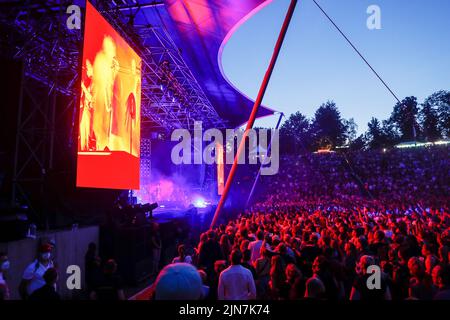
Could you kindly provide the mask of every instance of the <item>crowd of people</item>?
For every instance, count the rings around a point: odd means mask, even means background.
[[[151,288],[151,299],[228,300],[399,300],[450,300],[450,213],[449,209],[450,179],[450,150],[447,146],[425,149],[397,150],[348,153],[309,154],[285,157],[280,161],[280,173],[275,176],[262,177],[255,204],[248,210],[211,230],[201,234],[200,239],[190,239],[179,245],[171,264],[167,265],[158,273],[161,242],[157,229],[153,230],[152,243],[152,272],[158,275]],[[91,244],[86,254],[86,282],[89,299],[118,300],[125,299],[124,285],[117,271],[117,263],[111,259],[100,261],[95,244]],[[20,289],[21,298],[33,300],[60,299],[55,287],[58,275],[51,258],[51,246],[42,245],[36,260],[24,270]],[[9,291],[5,278],[9,265],[7,254],[0,254],[0,298],[8,299]]]
[[[449,178],[450,168],[448,148],[377,151],[342,154],[338,153],[316,154],[284,157],[280,165],[281,172],[275,177],[263,177],[257,204],[237,218],[201,235],[199,243],[188,256],[184,245],[180,246],[178,257],[161,271],[153,287],[155,299],[181,299],[177,288],[185,286],[197,287],[188,298],[231,300],[263,299],[282,300],[314,299],[327,300],[415,300],[450,299],[450,253]],[[176,274],[181,275],[186,270],[188,281],[174,281],[172,268],[177,268]],[[167,286],[167,276],[172,279]]]
[[[40,245],[36,259],[28,265],[24,271],[18,290],[22,299],[33,301],[49,301],[60,300],[60,297],[56,290],[56,283],[58,279],[58,272],[51,258],[52,245],[49,242],[44,244]],[[6,280],[9,268],[10,268],[10,262],[6,253],[0,253],[0,300],[10,300],[10,289]]]
[[[373,204],[402,209],[418,203],[424,206],[438,206],[447,204],[449,191],[450,147],[434,147],[429,148],[394,149],[385,151],[375,151],[353,152],[307,153],[296,156],[285,156],[280,159],[280,172],[275,176],[262,176],[260,187],[260,200],[269,205],[290,202],[306,201],[327,202],[339,199],[348,203],[356,202],[365,205]]]
[[[193,257],[186,255],[184,248],[180,247],[180,253],[174,262],[192,264],[204,273],[201,285],[209,286],[208,295],[202,297],[206,299],[229,299],[233,300],[260,299],[299,299],[358,300],[450,299],[450,271],[449,264],[450,230],[448,226],[448,213],[437,210],[417,212],[411,214],[376,212],[358,208],[352,210],[334,206],[320,208],[309,205],[291,205],[276,209],[251,212],[203,235]],[[380,266],[380,288],[372,291],[367,283],[371,273],[366,270],[371,266]],[[165,277],[165,269],[159,276]],[[155,288],[158,293],[158,280]]]
[[[0,253],[0,301],[12,299],[11,290],[17,290],[19,295],[22,300],[33,301],[56,301],[61,300],[58,284],[60,270],[58,270],[58,266],[54,259],[54,243],[43,242],[39,245],[36,257],[24,270],[18,288],[11,288],[8,284],[9,271],[11,263],[6,253]],[[103,260],[98,256],[96,243],[90,243],[85,256],[85,284],[83,292],[85,299],[96,300],[126,300],[124,290],[125,284],[121,276],[118,272],[117,264],[114,259],[109,259]],[[81,295],[79,298],[84,299]],[[77,289],[81,289],[80,285]]]

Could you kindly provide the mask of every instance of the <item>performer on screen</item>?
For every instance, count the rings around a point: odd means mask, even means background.
[[[131,92],[128,97],[126,103],[126,110],[127,108],[126,115],[126,126],[128,130],[129,128],[129,150],[130,154],[134,154],[132,149],[133,145],[133,122],[136,118],[136,102],[135,97],[133,92]]]
[[[118,63],[116,58],[116,45],[112,37],[108,36],[104,36],[102,44],[102,49],[96,54],[93,67],[94,67],[94,74],[93,78],[96,91],[95,98],[96,104],[94,120],[94,130],[97,140],[97,144],[98,150],[110,149],[109,142],[111,127],[111,122],[114,94],[114,84],[118,71]]]
[[[90,61],[87,58],[86,60],[84,69],[86,73],[86,76],[81,83],[82,90],[81,94],[80,105],[81,110],[80,123],[79,127],[80,129],[80,147],[81,151],[91,151],[96,149],[95,140],[95,135],[93,129],[94,96],[93,95],[93,67]]]
[[[121,150],[125,148],[123,141],[124,130],[122,126],[124,114],[124,107],[122,99],[122,93],[123,91],[121,78],[119,74],[121,67],[117,58],[114,56],[112,66],[112,84],[111,95],[110,122],[108,136],[108,145],[111,150]]]
[[[137,112],[136,107],[138,102],[136,101],[140,94],[140,86],[141,88],[140,79],[140,68],[137,67],[135,59],[131,59],[131,75],[133,79],[133,87],[132,91],[128,96],[126,102],[126,110],[125,127],[129,134],[129,150],[130,154],[134,154],[137,155],[137,152],[132,152],[137,148],[133,148],[133,124],[136,123],[137,117]]]

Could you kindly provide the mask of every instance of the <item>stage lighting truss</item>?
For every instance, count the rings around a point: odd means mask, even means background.
[[[9,50],[9,56],[24,61],[25,75],[64,95],[70,96],[74,95],[74,85],[78,77],[79,52],[82,36],[80,30],[69,30],[66,26],[67,15],[66,11],[68,6],[72,4],[71,1],[7,1],[0,4],[0,23],[5,31],[2,36],[2,46]]]
[[[144,134],[148,128],[169,132],[178,128],[192,129],[195,121],[203,121],[203,128],[225,128],[226,124],[217,113],[185,62],[168,32],[161,25],[162,21],[152,21],[142,25],[134,25],[134,17],[140,9],[145,15],[147,21],[147,11],[165,4],[161,1],[145,2],[135,0],[125,1],[95,0],[91,2],[135,49],[142,58],[142,126]],[[6,31],[1,38],[3,48],[14,48],[10,55],[25,62],[25,74],[50,88],[68,96],[76,96],[80,59],[79,55],[82,44],[82,31],[76,29],[70,30],[66,27],[67,7],[73,4],[72,1],[59,0],[47,1],[27,0],[29,1],[8,1],[0,5],[0,23]]]
[[[140,177],[141,181],[149,181],[150,178],[151,180],[151,139],[149,138],[141,138],[140,159]]]
[[[0,55],[24,61],[24,78],[21,85],[22,100],[33,102],[19,105],[19,120],[14,165],[12,203],[25,202],[33,209],[33,201],[29,200],[27,190],[29,181],[34,181],[42,187],[47,172],[53,168],[55,143],[63,143],[76,146],[76,141],[57,141],[63,137],[73,137],[72,133],[56,132],[57,124],[69,111],[72,115],[71,131],[75,128],[79,77],[80,54],[82,47],[82,30],[67,28],[67,8],[74,3],[69,0],[12,0],[0,2]],[[158,21],[149,22],[144,25],[135,25],[134,15],[141,10],[151,10],[156,6],[164,6],[162,1],[147,2],[118,0],[114,2],[109,0],[93,0],[93,4],[113,26],[135,49],[142,58],[142,135],[143,139],[156,131],[165,136],[170,136],[171,130],[179,128],[192,129],[195,121],[203,121],[203,128],[224,128],[225,124],[213,107],[182,57],[170,36],[163,27],[158,26]]]
[[[179,50],[169,34],[162,25],[162,21],[150,21],[148,12],[156,7],[165,5],[162,1],[156,1],[144,3],[140,1],[114,1],[98,0],[92,2],[107,19],[133,46],[142,59],[142,98],[141,102],[142,118],[142,127],[144,134],[149,129],[154,129],[156,125],[161,130],[168,132],[178,128],[193,129],[195,121],[203,121],[203,128],[225,128],[226,124],[219,116],[183,59]],[[134,24],[134,19],[139,11],[144,15],[146,23],[140,25]]]
[[[225,124],[211,104],[188,67],[183,60],[179,51],[176,47],[166,30],[161,27],[147,25],[149,26],[137,26],[137,30],[143,40],[145,50],[144,54],[145,58],[152,59],[158,71],[156,74],[159,79],[151,79],[160,83],[155,93],[155,87],[150,84],[152,94],[159,98],[161,103],[150,102],[146,111],[150,116],[155,113],[162,114],[161,106],[173,111],[181,123],[177,126],[193,130],[194,120],[202,121],[205,128],[224,128]]]
[[[66,26],[67,15],[66,10],[72,1],[3,1],[0,5],[0,52],[3,57],[16,59],[23,61],[23,69],[18,110],[18,122],[14,160],[13,183],[11,201],[11,205],[27,204],[37,220],[41,219],[37,201],[31,200],[31,196],[36,194],[36,190],[40,190],[39,198],[43,198],[44,182],[49,172],[53,170],[57,160],[62,158],[61,154],[54,154],[55,145],[63,144],[69,149],[74,142],[70,138],[74,135],[66,131],[74,129],[73,125],[68,129],[56,124],[63,123],[68,116],[73,119],[77,105],[74,86],[78,77],[78,54],[82,37],[80,30],[69,30]]]

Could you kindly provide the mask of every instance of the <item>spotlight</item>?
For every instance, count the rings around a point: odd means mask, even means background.
[[[197,198],[193,203],[194,207],[199,208],[206,208],[208,204],[207,203],[203,198]]]
[[[156,203],[151,203],[153,204],[146,203],[148,204],[145,204],[141,206],[141,210],[145,212],[150,212],[157,208],[158,206],[158,204]]]

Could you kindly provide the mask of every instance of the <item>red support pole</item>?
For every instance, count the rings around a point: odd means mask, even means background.
[[[243,136],[234,159],[234,162],[228,176],[223,193],[217,207],[212,221],[210,227],[211,230],[216,223],[222,209],[224,205],[232,183],[236,170],[237,170],[238,160],[243,150],[245,150],[245,145],[249,130],[252,128],[259,108],[263,99],[266,90],[271,76],[283,42],[297,3],[297,0],[291,0],[290,5],[287,12],[279,35],[273,52],[272,57],[259,90],[258,95],[256,99],[251,113]]]

